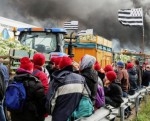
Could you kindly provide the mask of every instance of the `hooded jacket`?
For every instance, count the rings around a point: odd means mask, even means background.
[[[39,70],[37,73],[33,74],[34,76],[38,78],[42,83],[44,87],[44,91],[46,95],[47,92],[49,87],[49,83],[47,75],[42,71],[42,67],[40,66],[34,65],[34,67],[33,73],[35,72],[34,71]]]
[[[23,81],[24,86],[26,90],[27,98],[24,106],[22,111],[21,112],[11,111],[11,120],[14,121],[44,121],[44,117],[45,111],[44,107],[45,103],[45,98],[44,89],[42,83],[39,81],[35,81],[35,77],[34,77],[30,74],[29,73],[29,72],[23,69],[19,68],[17,71],[17,75],[14,77],[15,81]],[[25,82],[28,81],[28,83]]]
[[[123,96],[122,90],[120,86],[114,82],[112,82],[108,87],[104,87],[105,97],[106,104],[110,104],[112,106],[116,108],[120,106],[123,101],[122,98],[122,94]]]
[[[150,69],[148,67],[144,72],[142,78],[142,85],[145,86],[149,86],[150,78]]]
[[[81,75],[85,77],[85,80],[91,92],[91,97],[90,97],[93,103],[93,105],[95,105],[95,101],[97,92],[98,84],[98,75],[97,71],[96,71],[91,67],[95,64],[96,60],[95,57],[89,55],[85,55],[81,60],[80,67],[80,71]]]
[[[138,77],[137,73],[136,68],[133,67],[133,68],[127,70],[129,75],[129,76],[130,89],[135,89],[135,91],[138,87],[137,86],[137,81]]]
[[[65,68],[62,70],[56,71],[52,74],[53,78],[50,85],[50,89],[48,93],[47,99],[49,100],[50,98],[50,107],[47,106],[50,114],[52,115],[52,121],[67,121],[67,120],[71,115],[78,105],[80,100],[82,96],[83,90],[84,92],[84,87],[85,79],[81,75],[77,74],[74,73],[67,68]]]

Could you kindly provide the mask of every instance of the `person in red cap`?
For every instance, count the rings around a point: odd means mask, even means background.
[[[103,88],[104,83],[103,82],[104,76],[105,78],[105,72],[104,74],[101,70],[101,67],[98,61],[96,61],[96,63],[94,65],[94,69],[97,71],[98,75],[98,82]]]
[[[44,121],[45,118],[44,117],[45,110],[44,107],[45,103],[44,103],[46,96],[45,98],[44,89],[42,83],[36,78],[32,75],[33,69],[33,64],[28,57],[23,57],[20,61],[20,66],[17,70],[13,80],[17,81],[22,82],[26,90],[26,100],[23,106],[22,111],[17,112],[19,111],[12,110],[10,111],[11,113],[11,121]]]
[[[50,61],[46,67],[47,71],[48,70],[50,77],[50,81],[52,81],[53,80],[52,73],[60,69],[59,68],[58,66],[60,61],[62,57],[56,56],[58,57],[52,57],[51,56]]]
[[[41,53],[35,53],[33,57],[34,69],[32,74],[39,79],[42,83],[43,84],[45,93],[47,93],[49,87],[49,83],[47,75],[42,71],[42,68],[45,63],[45,56]]]
[[[123,95],[121,87],[117,84],[116,85],[115,81],[117,77],[116,73],[114,71],[110,71],[106,73],[106,78],[107,82],[106,80],[104,88],[105,96],[105,103],[110,105],[116,108],[117,108],[121,105],[122,101],[123,103],[122,96]]]
[[[105,74],[110,71],[113,71],[113,67],[110,65],[106,65],[104,68],[104,70]],[[103,79],[103,83],[105,83],[107,81],[105,77]]]
[[[59,69],[61,70],[56,71],[52,74],[53,78],[52,83],[51,81],[50,89],[48,93],[46,107],[49,109],[47,109],[50,115],[52,115],[52,121],[67,121],[71,116],[74,111],[77,107],[82,97],[84,88],[85,79],[81,75],[74,73],[73,72],[72,60],[69,58],[71,57],[63,56],[59,63]],[[87,95],[87,92],[86,93]]]
[[[129,74],[129,78],[130,88],[128,93],[131,95],[135,94],[135,92],[138,88],[137,83],[138,77],[136,68],[135,68],[133,63],[131,61],[129,64],[128,62],[126,66],[127,70],[128,74]]]

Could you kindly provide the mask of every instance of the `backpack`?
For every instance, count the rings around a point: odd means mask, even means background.
[[[7,108],[7,109],[11,111],[12,110],[16,110],[21,111],[24,105],[26,98],[26,91],[24,86],[22,82],[17,81],[13,80],[13,82],[9,84],[6,90],[5,95],[4,103]]]
[[[86,83],[85,81],[83,92],[85,88],[88,94],[87,96],[83,94],[83,95],[79,103],[79,104],[75,110],[72,114],[71,117],[66,121],[70,121],[82,118],[83,117],[88,117],[92,115],[94,111],[93,103],[92,102],[89,96],[90,96],[90,92],[91,93]]]
[[[74,111],[70,117],[72,118],[73,117],[75,119],[82,117],[88,116],[92,114],[94,109],[93,106],[91,99],[86,95],[83,94],[83,95],[79,103],[79,104]],[[51,115],[53,111],[54,110],[52,104],[50,103],[54,101],[52,100],[54,97],[57,90],[60,86],[64,84],[64,81],[60,82],[59,80],[54,79],[49,83],[51,83],[49,89],[48,93],[47,94],[46,104],[45,106],[47,110],[47,112]],[[71,72],[67,71],[64,71],[60,74],[63,74],[64,72],[65,76],[64,80],[68,77],[66,76],[70,76]],[[86,90],[87,90],[88,94],[90,94],[90,90],[88,89],[86,89],[87,87],[88,88],[86,84],[84,85],[86,85],[84,89],[83,88],[83,93],[85,88]]]
[[[86,96],[82,96],[82,97],[77,108],[76,108],[71,117],[75,118],[73,119],[75,120],[83,117],[87,117],[93,114],[94,108],[93,109],[93,104],[90,98]]]
[[[4,77],[2,72],[0,70],[0,101],[2,101],[4,96],[5,88]]]
[[[105,103],[105,98],[104,91],[102,86],[98,85],[97,92],[96,96],[95,107],[98,108],[102,107]]]

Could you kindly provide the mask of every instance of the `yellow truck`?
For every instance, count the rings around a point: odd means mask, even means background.
[[[100,36],[88,35],[83,35],[85,36],[80,36],[76,38],[78,39],[73,40],[73,45],[74,43],[76,47],[73,47],[74,60],[79,63],[80,59],[86,54],[89,54],[96,57],[97,61],[100,63],[102,67],[104,67],[106,66],[104,65],[111,64],[113,60],[112,47],[112,42]],[[69,41],[67,40],[66,39],[65,48],[66,53],[68,53],[68,47]]]

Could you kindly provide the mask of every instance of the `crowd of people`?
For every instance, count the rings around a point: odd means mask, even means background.
[[[41,53],[36,53],[31,61],[29,57],[24,57],[20,59],[20,66],[16,71],[16,75],[10,80],[8,70],[2,63],[0,66],[0,80],[3,80],[4,84],[3,83],[4,88],[0,88],[3,96],[0,99],[0,121],[7,121],[8,117],[6,112],[10,112],[11,121],[44,121],[47,116],[50,115],[52,116],[52,121],[73,121],[77,119],[82,117],[86,117],[91,115],[97,110],[102,107],[106,105],[110,105],[116,108],[120,106],[123,101],[122,97],[127,97],[128,95],[132,95],[144,86],[149,86],[150,78],[150,66],[148,63],[144,63],[141,68],[139,60],[130,61],[123,63],[122,61],[116,62],[111,65],[106,65],[103,69],[95,57],[87,54],[82,57],[78,66],[74,64],[74,60],[70,57],[66,55],[61,57],[54,57],[50,58],[50,62],[45,66],[45,56]],[[14,103],[9,103],[13,101],[11,100],[18,98],[13,98],[14,95],[8,92],[13,89],[11,85],[14,81],[18,83],[22,83],[25,89],[26,95],[24,101],[21,102],[22,106],[18,109],[14,108]],[[130,114],[130,108],[127,108],[125,112],[126,114]],[[8,96],[12,96],[10,101]]]

